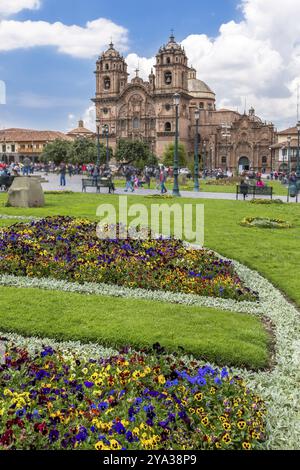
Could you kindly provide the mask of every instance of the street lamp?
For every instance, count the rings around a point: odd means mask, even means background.
[[[203,144],[203,178],[205,181],[206,177],[206,173],[205,175],[206,169],[206,141],[204,141]]]
[[[174,104],[176,111],[176,124],[175,137],[174,158],[174,172],[173,170],[174,176],[173,196],[180,197],[179,185],[178,180],[179,169],[178,150],[179,127],[179,110],[180,98],[180,94],[176,93],[173,98],[174,100]]]
[[[99,118],[96,119],[97,131],[97,162],[96,164],[99,169],[100,166],[100,122],[101,122]]]
[[[290,153],[291,147],[291,136],[289,136],[287,137],[288,145],[288,176],[290,176],[291,170],[291,151]]]
[[[110,169],[109,168],[109,128],[107,124],[105,124],[102,129],[104,134],[106,138],[106,170]]]
[[[296,175],[299,180],[300,178],[300,122],[299,120],[297,124],[298,138],[297,156],[297,164]]]
[[[199,192],[199,141],[199,137],[198,133],[199,125],[200,113],[200,109],[196,107],[195,114],[195,118],[196,126],[195,143],[194,164],[194,191]]]
[[[270,162],[271,173],[273,173],[273,151],[272,147],[269,147],[269,149],[271,157],[271,164]]]

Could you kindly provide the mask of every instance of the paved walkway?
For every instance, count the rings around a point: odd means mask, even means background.
[[[46,176],[43,173],[43,176],[49,181],[42,184],[44,191],[52,191],[67,190],[75,192],[82,192],[82,176],[77,175],[70,177],[66,176],[66,187],[62,188],[59,184],[59,175],[50,174]],[[181,196],[186,198],[199,199],[233,200],[236,200],[236,195],[233,193],[223,193],[201,192],[197,193],[192,191],[181,191]],[[138,190],[133,193],[126,193],[123,188],[117,187],[115,194],[124,195],[138,195],[142,196],[159,194],[159,191],[155,190],[143,189],[142,188]],[[287,203],[287,196],[279,196],[275,195],[275,199],[280,199]],[[95,193],[95,188],[87,188],[87,192],[91,193]],[[108,189],[104,188],[100,190],[106,193]],[[269,199],[269,197],[265,196],[261,196],[261,198]],[[295,202],[295,199],[291,199],[290,202]],[[168,194],[173,194],[170,190]],[[240,201],[242,198],[240,195]],[[200,184],[201,187],[201,181]]]

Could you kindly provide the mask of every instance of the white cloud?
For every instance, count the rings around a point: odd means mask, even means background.
[[[198,76],[209,84],[217,94],[219,105],[234,108],[238,106],[243,110],[245,97],[249,106],[254,105],[257,113],[264,119],[273,121],[280,126],[294,124],[296,117],[296,93],[297,83],[300,83],[300,24],[297,20],[300,15],[300,0],[285,0],[284,5],[281,0],[242,0],[241,6],[244,17],[242,21],[238,23],[232,21],[221,26],[217,37],[212,39],[204,35],[192,35],[186,38],[182,43],[191,62],[198,72]]]
[[[190,35],[182,41],[191,65],[197,69],[198,77],[206,82],[217,93],[218,107],[227,107],[243,111],[245,98],[249,108],[252,104],[256,109],[257,114],[268,121],[273,121],[279,126],[293,125],[296,119],[296,95],[297,83],[300,83],[300,23],[297,19],[300,15],[300,0],[294,0],[258,0],[241,0],[240,7],[243,13],[243,19],[239,22],[231,21],[220,26],[219,33],[215,38],[211,38],[204,34],[198,34]],[[141,76],[147,78],[150,68],[155,63],[155,59],[140,58],[135,54],[131,54],[127,57],[131,74],[140,60]]]
[[[0,17],[7,17],[16,14],[21,11],[25,9],[29,9],[34,10],[40,8],[41,2],[40,0],[0,0]]]
[[[128,72],[130,75],[130,79],[134,78],[136,75],[136,70],[138,67],[139,71],[139,76],[145,80],[148,80],[150,72],[153,67],[155,63],[155,58],[150,58],[140,57],[136,54],[135,53],[131,53],[126,57],[126,61],[128,65]]]
[[[127,50],[128,36],[128,32],[124,27],[120,26],[105,18],[101,18],[89,22],[83,27],[75,25],[68,26],[60,22],[50,23],[43,21],[24,21],[4,20],[0,21],[0,51],[11,51],[17,49],[22,49],[41,46],[51,46],[56,48],[59,52],[80,58],[90,58],[95,57],[105,48],[112,38],[118,48],[122,51]]]
[[[258,115],[267,120],[271,120],[280,126],[294,124],[296,117],[296,90],[300,77],[300,0],[240,0],[240,6],[243,16],[240,22],[231,21],[220,26],[218,35],[213,39],[203,34],[190,35],[182,41],[191,64],[197,69],[198,77],[206,82],[216,92],[219,107],[229,107],[243,111],[245,97],[249,107],[253,104]],[[88,22],[85,26],[69,25],[39,21],[22,21],[4,20],[0,21],[0,52],[40,46],[52,46],[62,53],[81,58],[94,58],[105,48],[112,37],[118,49],[123,52],[128,49],[128,31],[123,27],[107,19],[101,18]],[[139,66],[141,78],[147,79],[156,58],[141,57],[131,52],[126,58],[131,78],[135,75],[134,71]],[[23,8],[37,8],[40,2],[33,0],[0,0],[0,15],[16,12]],[[86,112],[88,127],[93,126],[89,108]]]
[[[95,132],[96,130],[96,126],[95,122],[96,116],[95,109],[95,105],[91,105],[84,113],[83,117],[84,125],[86,128]]]

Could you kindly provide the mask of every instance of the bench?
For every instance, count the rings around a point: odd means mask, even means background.
[[[3,175],[1,175],[0,178],[0,190],[4,189],[4,191],[8,191],[8,190],[12,184],[14,180],[15,176]]]
[[[247,191],[246,193],[245,186],[241,187],[241,185],[237,185],[236,190],[236,200],[238,200],[240,194],[244,195],[244,194],[248,195],[252,195],[254,199],[257,196],[267,196],[271,197],[272,200],[273,198],[273,187],[267,186],[261,187],[253,185],[247,185]]]
[[[109,178],[96,178],[90,177],[92,178],[83,178],[82,181],[82,192],[86,192],[86,188],[89,187],[95,187],[97,192],[100,193],[100,188],[108,188],[110,193],[115,191],[115,187],[111,179]]]

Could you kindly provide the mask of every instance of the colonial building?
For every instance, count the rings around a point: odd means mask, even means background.
[[[148,143],[151,149],[158,157],[162,157],[166,146],[174,141],[175,136],[176,116],[173,98],[175,93],[180,93],[179,120],[179,139],[185,146],[192,161],[196,134],[195,112],[198,107],[201,111],[198,131],[199,147],[199,155],[205,168],[220,168],[234,171],[252,169],[268,172],[271,168],[271,146],[274,142],[274,125],[262,122],[255,114],[254,108],[243,114],[230,110],[216,110],[216,95],[207,84],[197,78],[195,69],[189,66],[184,48],[176,42],[172,34],[168,43],[159,49],[154,67],[147,82],[139,77],[138,69],[135,77],[129,82],[126,62],[111,42],[108,50],[99,57],[96,64],[96,95],[93,99],[96,106],[96,115],[102,126],[107,124],[109,131],[109,145],[115,148],[118,139],[141,139]]]
[[[297,165],[298,139],[298,132],[297,127],[292,127],[279,132],[278,132],[276,136],[276,143],[272,146],[273,156],[273,169],[281,172],[285,172],[296,171]]]
[[[5,163],[22,162],[25,157],[29,157],[32,161],[39,161],[41,155],[47,143],[51,142],[57,139],[64,140],[73,140],[61,132],[49,131],[38,131],[34,130],[11,128],[13,129],[8,129],[0,130],[0,161]]]

